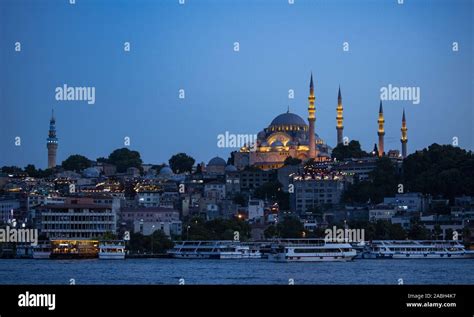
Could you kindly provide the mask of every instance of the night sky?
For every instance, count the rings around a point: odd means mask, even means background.
[[[409,101],[385,101],[385,149],[400,149],[400,132],[402,109],[406,110],[408,129],[408,153],[435,143],[450,144],[456,136],[462,148],[474,150],[473,109],[473,1],[405,0],[402,6],[396,0],[364,1],[295,0],[295,4],[288,4],[288,0],[232,1],[187,0],[184,6],[176,0],[157,1],[79,0],[72,6],[68,0],[45,1],[0,0],[0,165],[24,166],[29,163],[45,169],[47,162],[46,141],[52,107],[56,113],[58,142],[58,165],[71,154],[82,154],[91,159],[107,155],[113,150],[124,146],[124,137],[131,137],[131,148],[140,152],[145,163],[161,164],[178,152],[185,152],[201,163],[217,155],[226,158],[233,149],[217,147],[217,136],[222,133],[255,134],[267,126],[274,117],[290,108],[306,120],[309,77],[313,71],[316,100],[316,131],[331,147],[336,145],[335,123],[338,85],[341,85],[344,109],[344,136],[360,141],[364,150],[370,151],[377,140],[377,120],[381,86],[420,87],[421,93],[420,104]],[[55,88],[63,85],[95,87],[96,101],[92,105],[84,101],[56,101]],[[288,89],[295,90],[295,99],[288,99]],[[130,52],[124,52],[124,42],[130,42]],[[15,42],[21,42],[21,52],[15,51]],[[185,99],[179,99],[179,89],[185,90]],[[343,42],[349,42],[349,51],[343,51]],[[21,146],[15,146],[16,136],[21,137]],[[234,42],[239,42],[240,51],[234,51]],[[453,42],[458,42],[459,51],[453,51]]]

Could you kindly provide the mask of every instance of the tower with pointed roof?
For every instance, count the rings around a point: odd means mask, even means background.
[[[382,101],[380,101],[379,113],[378,120],[378,153],[379,157],[383,156],[384,152],[384,137],[385,133],[384,128],[384,124],[385,122],[383,112]]]
[[[401,134],[401,139],[402,153],[402,157],[405,158],[406,158],[407,154],[407,140],[408,142],[407,135],[407,130],[405,114],[405,110],[403,109],[402,121]]]
[[[48,158],[48,168],[54,168],[56,165],[56,156],[58,145],[58,140],[56,136],[56,130],[55,123],[56,123],[54,115],[54,111],[53,109],[50,121],[50,123],[49,132],[47,140]]]
[[[341,91],[339,86],[338,97],[337,114],[336,118],[337,124],[336,128],[337,130],[337,144],[342,144],[343,142],[343,109]]]
[[[314,92],[313,77],[311,72],[310,85],[310,94],[308,98],[309,103],[308,107],[308,111],[309,133],[309,158],[315,158],[316,156],[315,132],[315,99]]]

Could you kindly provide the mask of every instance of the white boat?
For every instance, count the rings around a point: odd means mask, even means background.
[[[33,250],[32,255],[34,259],[49,259],[51,254],[52,248],[50,243],[49,241],[47,242],[42,242],[37,245],[33,247]]]
[[[367,252],[364,253],[364,258],[375,259],[451,259],[474,258],[474,252],[466,250],[462,244],[454,240],[444,241],[446,240],[377,240],[371,242]]]
[[[103,241],[99,242],[99,259],[112,260],[121,260],[125,259],[125,246],[124,241]]]
[[[252,259],[261,258],[262,254],[259,250],[251,248],[247,245],[242,244],[238,241],[211,240],[209,241],[188,241],[176,242],[175,247],[167,252],[172,258],[190,259]]]
[[[355,249],[348,243],[335,243],[326,241],[322,239],[281,239],[276,242],[272,248],[272,252],[269,254],[268,258],[273,261],[282,262],[316,262],[339,261],[351,261],[356,257],[357,253]]]

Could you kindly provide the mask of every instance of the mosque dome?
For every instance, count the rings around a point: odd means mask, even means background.
[[[216,156],[209,161],[208,166],[226,166],[226,161],[223,159],[217,156]]]
[[[230,164],[225,167],[225,172],[236,172],[237,170],[237,168],[233,165]]]
[[[287,126],[291,125],[302,126],[307,126],[307,125],[303,118],[302,118],[296,114],[288,112],[281,114],[274,118],[270,125],[271,126]]]
[[[161,176],[170,176],[174,174],[172,170],[169,166],[165,166],[161,168],[159,174]]]

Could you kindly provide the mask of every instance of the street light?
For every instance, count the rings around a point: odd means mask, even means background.
[[[189,240],[189,233],[190,225],[188,225],[187,228],[187,240]]]

